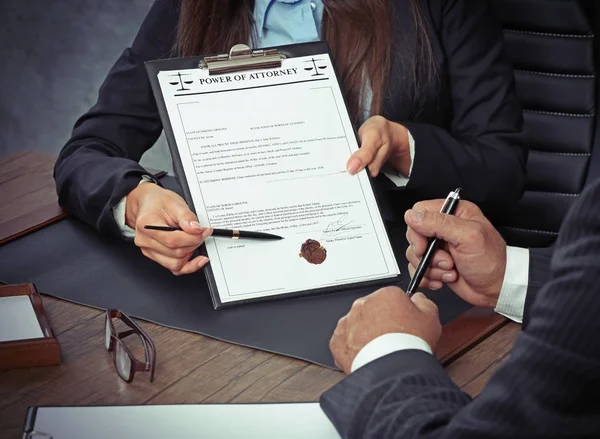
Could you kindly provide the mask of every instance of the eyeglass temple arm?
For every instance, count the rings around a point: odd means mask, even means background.
[[[152,350],[152,354],[155,355],[155,351],[154,347],[152,343],[148,343],[145,336],[136,330],[132,329],[118,333],[117,336],[119,339],[123,339],[133,334],[137,334],[140,338],[144,346],[145,356],[145,362],[148,363],[150,362],[148,351],[148,346]]]
[[[118,338],[123,338],[128,337],[128,336],[136,333],[138,331],[136,331],[132,329],[131,330],[127,330],[122,332],[120,332],[117,334]]]
[[[138,325],[132,320],[125,315],[121,313],[121,318],[123,322],[133,329],[130,331],[125,331],[122,333],[124,338],[132,333],[138,333],[146,345],[146,341],[150,346],[155,355],[155,350],[154,345],[149,335]]]

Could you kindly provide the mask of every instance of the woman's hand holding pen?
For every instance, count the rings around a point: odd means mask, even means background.
[[[351,156],[347,163],[347,169],[350,174],[355,174],[361,171],[367,166],[372,177],[376,177],[386,162],[388,162],[398,171],[404,176],[408,176],[411,165],[411,160],[409,147],[408,132],[404,126],[390,121],[381,116],[374,116],[366,120],[359,129],[358,134],[361,146],[358,151]]]
[[[427,247],[429,238],[434,236],[443,241],[434,255],[431,265],[420,287],[436,290],[442,288],[442,283],[446,283],[456,294],[474,306],[495,307],[503,284],[506,267],[506,244],[501,236],[476,205],[464,200],[459,203],[454,215],[445,215],[438,212],[445,200],[433,200],[416,203],[405,215],[407,226],[407,238],[409,245],[406,254],[409,264],[409,271],[412,276]]]
[[[213,229],[201,227],[196,216],[189,208],[184,200],[177,194],[150,182],[141,184],[127,195],[126,224],[136,230],[135,243],[141,250],[143,254],[166,268],[176,275],[190,274],[202,268],[209,260],[202,255],[190,260],[193,253],[211,233]],[[144,224],[151,224],[181,227],[182,231],[168,232],[144,229]]]

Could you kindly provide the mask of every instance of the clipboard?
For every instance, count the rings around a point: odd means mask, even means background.
[[[297,403],[215,404],[149,405],[103,406],[58,406],[30,407],[27,412],[22,437],[26,439],[77,439],[83,437],[90,439],[123,439],[142,437],[146,439],[159,439],[173,437],[193,437],[217,439],[259,439],[268,438],[289,439],[340,439],[339,434],[321,409],[318,402]]]
[[[247,45],[241,44],[233,46],[227,54],[178,58],[172,58],[147,61],[145,65],[163,125],[167,141],[171,154],[176,178],[182,189],[183,196],[191,210],[197,213],[190,188],[185,177],[184,167],[181,159],[158,75],[163,71],[172,71],[204,68],[212,78],[224,74],[254,70],[267,70],[281,67],[284,60],[292,58],[326,55],[332,58],[329,46],[326,41],[320,41],[252,50]],[[275,300],[282,300],[323,294],[336,293],[368,287],[376,288],[384,285],[401,284],[401,273],[398,267],[398,274],[383,279],[360,281],[343,285],[328,286],[320,288],[264,297],[238,300],[232,303],[225,303],[220,300],[214,271],[210,263],[203,268],[209,289],[214,309]],[[381,203],[378,199],[378,193],[375,189],[373,180],[369,175],[368,183],[376,202],[379,215],[381,216]],[[197,254],[208,256],[205,243],[198,249]],[[358,144],[357,127],[353,126],[353,135]],[[347,102],[342,93],[344,105],[343,111],[348,112]],[[389,233],[384,222],[383,226],[389,245]],[[339,76],[332,62],[336,81]],[[185,88],[185,82],[179,77],[181,87]]]

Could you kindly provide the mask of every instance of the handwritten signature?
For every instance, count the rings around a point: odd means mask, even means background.
[[[339,218],[335,221],[329,223],[325,230],[323,232],[324,237],[332,237],[337,236],[346,231],[349,226],[354,222],[347,219],[347,214],[344,214]]]

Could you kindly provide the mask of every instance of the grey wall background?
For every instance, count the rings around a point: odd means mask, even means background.
[[[92,106],[96,100],[98,89],[110,68],[124,49],[130,44],[154,0],[0,0],[0,156],[22,150],[32,150],[57,154],[69,137],[73,125],[78,117]],[[143,164],[150,167],[171,170],[169,153],[163,135],[158,142],[142,159]]]

